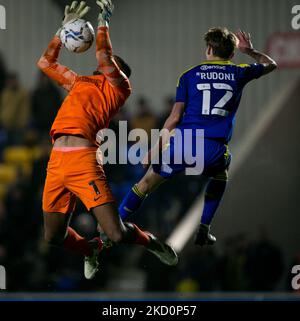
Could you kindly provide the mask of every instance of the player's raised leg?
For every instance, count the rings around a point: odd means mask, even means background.
[[[92,209],[93,212],[105,234],[106,234],[109,239],[115,243],[120,243],[135,244],[144,246],[148,251],[152,253],[160,259],[164,264],[171,265],[176,265],[178,261],[177,253],[172,249],[169,245],[165,244],[159,240],[152,234],[148,232],[142,231],[139,227],[134,224],[130,223],[123,223],[118,213],[116,205],[113,203],[108,203],[96,207]]]
[[[69,227],[69,223],[71,218],[71,214],[53,213],[44,213],[44,222],[45,240],[50,244],[56,246],[62,246],[67,249],[74,251],[85,256],[92,256],[93,248],[90,243],[81,236],[73,229]]]
[[[147,195],[153,192],[158,186],[166,181],[166,179],[160,175],[154,172],[151,166],[148,171],[140,181],[132,187],[123,200],[119,207],[119,211],[122,221],[128,219],[130,215],[133,215],[141,206],[143,202]]]
[[[67,234],[67,231],[72,214],[71,213],[67,214],[59,213],[50,213],[44,212],[44,237],[45,239],[49,244],[58,246],[62,245],[64,241]]]
[[[70,161],[74,159],[74,153],[78,154],[78,152],[63,152],[55,147],[52,151],[48,165],[47,174],[43,194],[43,205],[44,219],[45,239],[49,244],[66,248],[66,249],[74,251],[82,255],[93,263],[88,274],[88,279],[94,276],[98,269],[97,257],[102,248],[102,242],[100,238],[96,238],[89,242],[80,235],[73,229],[69,225],[72,214],[75,208],[76,200],[76,195],[68,189],[66,185],[73,176],[66,175],[67,171],[74,166]],[[93,150],[88,152],[89,149],[84,149],[82,153],[86,154],[88,156],[93,154]]]
[[[119,212],[123,220],[128,218],[128,217],[136,212],[140,207],[145,197],[161,184],[166,181],[169,175],[163,175],[160,169],[160,166],[158,166],[159,170],[154,172],[152,165],[147,172],[141,180],[136,184],[132,188],[125,197],[119,207]],[[160,138],[157,142],[155,146],[153,146],[145,157],[143,161],[143,165],[151,164],[152,161],[157,159],[158,156],[162,149],[169,145],[169,141],[173,131],[181,118],[184,111],[184,103],[175,103],[173,108],[163,127]]]
[[[206,187],[205,193],[203,213],[202,212],[201,223],[199,229],[196,235],[195,244],[201,246],[206,245],[212,245],[216,242],[216,238],[210,232],[210,227],[215,214],[224,194],[226,187],[228,178],[227,169],[211,178],[210,179]]]
[[[45,239],[49,244],[54,246],[63,247],[67,249],[78,253],[86,257],[89,261],[93,261],[95,263],[90,265],[90,270],[88,274],[89,278],[92,278],[98,270],[98,263],[96,259],[98,255],[102,248],[102,242],[100,238],[96,238],[91,241],[88,241],[69,226],[69,224],[71,217],[71,213],[66,214],[60,213],[48,213],[44,212],[44,223]]]

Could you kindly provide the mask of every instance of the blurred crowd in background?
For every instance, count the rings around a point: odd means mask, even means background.
[[[84,281],[82,258],[72,253],[67,253],[62,249],[48,247],[43,240],[43,221],[41,205],[41,199],[51,145],[49,130],[63,99],[63,93],[48,78],[41,74],[37,74],[36,87],[30,92],[24,89],[19,81],[17,73],[6,70],[4,61],[0,58],[0,264],[6,266],[9,291],[110,291],[135,291],[178,291],[182,292],[205,291],[261,291],[290,290],[290,263],[300,263],[300,255],[295,258],[295,262],[286,262],[281,253],[280,247],[267,237],[267,233],[263,230],[257,239],[248,239],[247,235],[237,234],[226,240],[221,251],[217,251],[213,248],[197,248],[191,243],[181,255],[179,266],[175,268],[162,265],[158,260],[142,249],[131,246],[122,246],[108,250],[102,254],[100,271],[93,282]],[[203,187],[204,182],[202,178],[180,176],[163,186],[146,201],[141,213],[134,218],[143,228],[148,229],[165,239],[172,231]],[[143,128],[148,132],[153,128],[161,128],[173,105],[173,97],[169,96],[163,101],[160,115],[155,114],[146,97],[141,97],[136,100],[137,107],[135,115],[128,115],[124,106],[121,113],[111,122],[110,127],[118,133],[118,120],[127,120],[130,128]],[[143,175],[144,169],[138,165],[106,165],[105,170],[116,200],[119,202],[132,185]],[[71,225],[86,237],[91,238],[96,235],[96,222],[79,201]]]

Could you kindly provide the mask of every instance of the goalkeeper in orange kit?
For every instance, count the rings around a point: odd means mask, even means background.
[[[96,135],[99,130],[107,128],[110,120],[119,110],[131,93],[131,87],[128,79],[131,72],[129,66],[119,57],[113,55],[109,34],[109,21],[113,11],[113,5],[110,0],[96,1],[100,8],[96,44],[96,56],[98,64],[97,70],[93,76],[82,76],[57,62],[61,44],[58,31],[38,63],[39,68],[47,75],[69,92],[57,115],[50,132],[52,139],[53,147],[47,169],[47,176],[43,196],[43,204],[45,235],[45,239],[51,244],[77,251],[85,257],[85,277],[89,279],[93,278],[98,269],[98,256],[104,244],[99,237],[89,241],[79,235],[76,231],[68,226],[75,207],[75,202],[77,197],[84,203],[88,210],[92,211],[101,227],[110,240],[116,243],[132,243],[142,245],[166,264],[175,265],[178,261],[176,253],[171,247],[161,242],[154,236],[148,232],[141,231],[136,225],[129,223],[123,223],[119,216],[115,202],[107,181],[103,168],[96,162]],[[71,6],[66,6],[64,24],[73,19],[85,16],[89,9],[83,1],[79,4],[74,1]]]

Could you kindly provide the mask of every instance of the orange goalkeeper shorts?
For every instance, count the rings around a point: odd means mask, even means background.
[[[65,214],[74,211],[77,197],[82,201],[88,210],[94,207],[107,203],[114,202],[114,199],[106,178],[103,168],[97,163],[96,156],[96,152],[97,148],[93,147],[86,147],[82,148],[53,148],[47,168],[47,175],[43,195],[43,211],[49,213],[61,213]]]

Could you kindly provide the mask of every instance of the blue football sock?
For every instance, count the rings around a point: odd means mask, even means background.
[[[146,196],[147,195],[142,193],[138,190],[137,185],[134,185],[133,187],[128,193],[123,200],[119,207],[119,213],[122,219],[122,220],[126,220],[129,216],[135,213],[140,207],[142,203]]]
[[[201,224],[210,225],[214,216],[215,213],[220,203],[226,187],[227,181],[228,180],[211,179],[206,188],[205,196],[203,213],[201,219]]]

